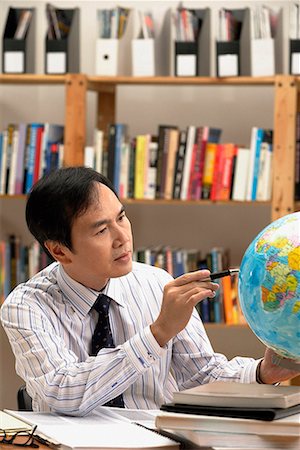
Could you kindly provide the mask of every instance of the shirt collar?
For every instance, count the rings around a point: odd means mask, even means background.
[[[94,304],[100,292],[87,287],[71,278],[64,270],[62,265],[60,263],[58,269],[57,281],[60,288],[65,297],[67,298],[73,308],[79,312],[83,316],[87,315]],[[111,279],[107,284],[102,292],[112,298],[117,303],[121,306],[124,306],[124,301],[123,301],[120,289],[118,287],[117,279]]]

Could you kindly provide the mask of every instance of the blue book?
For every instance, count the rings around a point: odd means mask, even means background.
[[[252,185],[252,189],[251,200],[255,201],[255,199],[256,201],[259,170],[260,155],[261,149],[261,145],[263,137],[264,130],[262,128],[258,128],[257,130],[256,137],[256,143],[254,161],[253,172]]]
[[[44,126],[40,123],[31,123],[30,126],[30,137],[29,146],[28,161],[26,178],[25,187],[25,193],[28,194],[33,185],[34,174],[34,170],[36,151],[37,133],[39,128]]]
[[[113,180],[114,186],[116,190],[117,193],[120,194],[120,182],[121,162],[122,146],[124,142],[125,138],[125,135],[126,125],[120,123],[116,123],[115,126],[115,144],[114,151],[115,155],[114,157]]]

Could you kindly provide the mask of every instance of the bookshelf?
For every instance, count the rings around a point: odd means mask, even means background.
[[[149,86],[162,88],[171,86],[180,89],[185,86],[192,86],[196,89],[202,86],[227,87],[234,88],[243,86],[250,90],[258,86],[271,88],[273,93],[274,154],[273,183],[273,197],[271,202],[211,202],[206,200],[192,201],[166,200],[124,200],[135,231],[135,241],[140,243],[149,232],[148,240],[153,239],[153,233],[157,235],[161,233],[163,244],[169,237],[179,245],[181,240],[176,229],[182,227],[182,222],[178,223],[178,217],[189,215],[190,219],[186,226],[190,235],[201,234],[198,228],[203,214],[211,224],[207,233],[213,235],[216,230],[221,228],[218,218],[219,214],[227,222],[233,221],[237,210],[239,219],[246,215],[245,226],[249,217],[257,217],[256,229],[252,229],[249,235],[243,230],[243,242],[251,242],[251,232],[254,236],[261,228],[260,221],[266,224],[286,214],[300,209],[300,202],[294,202],[294,185],[296,112],[300,110],[300,78],[286,75],[271,77],[254,78],[248,77],[228,78],[194,77],[196,78],[160,77],[147,78],[88,76],[84,74],[69,74],[60,76],[40,75],[4,75],[0,76],[0,90],[5,85],[27,87],[46,86],[60,86],[64,96],[65,147],[64,154],[64,165],[81,165],[83,161],[83,150],[87,135],[88,97],[92,92],[96,97],[96,125],[105,131],[108,123],[115,121],[117,116],[118,88],[122,86]],[[216,351],[224,352],[229,357],[239,354],[260,357],[263,353],[263,347],[246,325],[234,326],[207,324],[206,328]],[[15,223],[7,222],[4,228],[16,231],[26,228],[24,220],[25,196],[0,196],[0,211],[19,210]],[[6,373],[2,376],[15,386],[19,385],[20,381],[14,374],[14,362],[3,332],[0,337],[1,343],[0,347],[2,359],[7,360]],[[155,220],[162,215],[169,216],[164,231],[155,224]],[[3,392],[3,407],[14,407],[13,400]],[[239,252],[234,257],[237,262],[244,250],[241,243]],[[229,244],[231,246],[230,236],[225,236]],[[244,228],[244,222],[239,222],[240,228]],[[0,225],[4,221],[0,216]],[[27,241],[31,237],[27,234]],[[146,225],[149,218],[150,224]]]

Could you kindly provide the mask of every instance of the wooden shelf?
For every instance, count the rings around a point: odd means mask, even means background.
[[[153,199],[155,200],[147,199],[136,199],[128,198],[126,199],[121,199],[123,204],[138,204],[150,206],[153,205],[174,205],[197,206],[202,206],[204,205],[209,206],[216,205],[216,206],[221,204],[231,206],[239,206],[243,205],[245,206],[249,205],[262,206],[271,205],[271,201],[231,201],[233,200],[225,201],[221,201],[199,200],[187,200],[173,199],[169,200],[163,199]],[[27,196],[24,194],[16,195],[0,194],[0,198],[15,199],[22,199],[26,200]]]
[[[93,76],[88,76],[87,79],[88,85],[88,89],[97,91],[102,90],[102,87],[124,85],[165,85],[163,86],[172,85],[218,85],[222,86],[227,85],[243,86],[250,85],[275,85],[276,76],[262,77],[225,77],[221,78],[215,77],[172,77],[168,76],[150,77],[142,77],[120,76],[113,77]]]
[[[16,75],[4,74],[0,74],[0,84],[12,84],[16,85],[20,84],[33,85],[41,85],[52,84],[54,85],[58,84],[63,85],[66,81],[68,75],[48,75],[28,74]]]

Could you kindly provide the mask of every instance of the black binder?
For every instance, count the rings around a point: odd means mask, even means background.
[[[236,418],[253,419],[269,421],[289,416],[300,412],[300,404],[286,408],[265,408],[227,407],[204,406],[170,403],[168,404],[163,404],[160,409],[164,411],[179,413],[212,416],[219,416]]]
[[[50,39],[47,33],[46,37],[45,50],[45,73],[50,74],[80,73],[79,48],[79,8],[74,8],[72,9],[57,9],[58,14],[63,15],[64,19],[67,23],[68,31],[65,36],[64,36],[59,39],[54,38]]]
[[[9,8],[3,36],[2,69],[3,73],[17,74],[28,73],[35,73],[35,35],[34,16],[35,12],[34,8]],[[29,20],[25,29],[24,35],[19,39],[15,38],[16,31],[22,15],[25,11],[30,11],[31,13]]]

